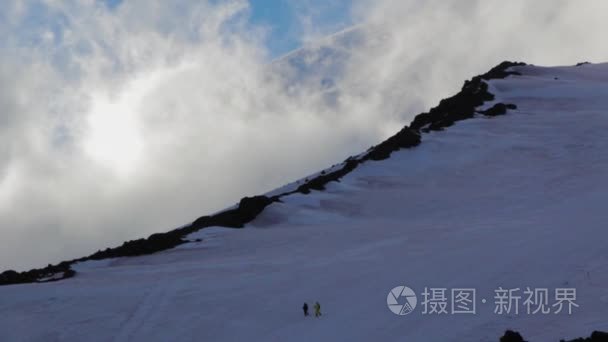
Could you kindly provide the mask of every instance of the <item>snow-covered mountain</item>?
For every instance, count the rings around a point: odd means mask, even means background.
[[[555,341],[589,335],[594,330],[605,330],[608,313],[608,250],[606,246],[608,150],[608,64],[561,67],[540,67],[506,63],[465,83],[460,93],[422,114],[391,138],[330,168],[260,196],[245,198],[233,207],[170,232],[135,241],[76,260],[27,273],[6,272],[0,275],[0,282],[11,283],[62,280],[0,287],[1,341],[371,341],[496,341],[508,328],[521,332],[528,341]],[[451,303],[458,289],[475,289],[475,314],[453,313]],[[535,314],[526,312],[526,288],[548,294],[546,307]],[[412,313],[397,316],[390,309],[404,310],[401,286],[409,286],[417,297],[417,305],[408,298]],[[302,302],[321,302],[323,317],[303,317]],[[570,294],[576,291],[571,314],[566,307],[559,313],[555,293]],[[501,290],[512,290],[511,305],[509,312],[499,303]],[[429,290],[447,295],[430,298],[423,294]],[[431,312],[433,307],[440,312],[443,304],[448,313]]]

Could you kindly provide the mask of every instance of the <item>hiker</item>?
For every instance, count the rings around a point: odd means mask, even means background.
[[[304,316],[308,316],[309,315],[308,312],[308,307],[307,303],[304,303],[302,308],[304,312]]]
[[[315,317],[317,317],[321,316],[321,310],[320,312],[321,307],[318,301],[317,302],[316,301],[314,305],[315,313]]]

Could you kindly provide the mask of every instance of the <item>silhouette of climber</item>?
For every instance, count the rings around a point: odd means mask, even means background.
[[[321,307],[318,301],[317,302],[316,301],[314,305],[315,313],[315,317],[317,317],[321,316]]]
[[[302,308],[304,312],[304,316],[308,316],[309,315],[308,312],[308,307],[307,303],[304,303]]]

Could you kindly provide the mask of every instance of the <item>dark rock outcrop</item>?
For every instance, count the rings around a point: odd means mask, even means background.
[[[42,269],[37,269],[19,273],[11,270],[0,274],[0,285],[54,281],[73,277],[76,273],[71,267],[74,263],[92,260],[100,260],[110,258],[140,256],[154,253],[173,248],[188,241],[182,239],[187,235],[206,227],[215,226],[220,226],[234,228],[240,228],[252,220],[268,205],[278,199],[264,196],[244,197],[235,209],[228,210],[217,214],[200,218],[190,225],[164,233],[151,234],[148,238],[133,240],[125,242],[120,246],[99,251],[87,257],[63,262],[55,266],[50,265]]]
[[[224,211],[214,215],[202,217],[196,220],[190,225],[165,233],[160,233],[154,234],[146,239],[133,240],[124,243],[121,246],[100,251],[86,258],[77,261],[96,260],[120,257],[145,255],[173,248],[188,241],[183,239],[186,235],[204,228],[212,226],[219,226],[233,228],[241,228],[248,222],[252,220],[268,205],[277,200],[266,196],[244,197],[235,209]]]
[[[77,273],[70,268],[71,262],[63,262],[57,265],[50,265],[41,269],[35,269],[19,273],[13,270],[6,271],[0,274],[0,285],[20,284],[27,283],[39,283],[56,281],[73,277]]]
[[[237,208],[227,210],[211,216],[204,216],[194,221],[190,227],[190,230],[194,231],[211,226],[219,226],[233,228],[242,228],[247,223],[253,220],[265,207],[278,200],[278,197],[269,198],[265,196],[256,196],[242,198]]]
[[[403,129],[393,136],[371,149],[365,157],[365,159],[377,160],[381,160],[389,158],[391,153],[400,149],[412,147],[419,145],[421,142],[421,138],[419,133],[405,126]]]
[[[594,331],[590,337],[586,338],[580,338],[568,341],[562,340],[559,342],[608,342],[608,332]]]
[[[509,104],[500,103],[496,104],[492,107],[491,108],[484,111],[479,111],[479,113],[488,116],[496,116],[503,115],[507,113],[507,110],[511,109],[512,110],[517,109],[517,106],[513,104]]]
[[[428,113],[423,113],[416,116],[410,125],[411,129],[426,131],[441,130],[452,125],[456,122],[474,117],[476,108],[480,106],[485,102],[494,100],[494,95],[488,92],[488,85],[485,81],[495,79],[501,79],[513,75],[519,75],[519,72],[506,71],[511,67],[525,65],[524,63],[503,62],[485,74],[475,77],[469,81],[466,81],[458,95],[442,100],[437,107],[432,108]],[[502,104],[506,108],[514,106]]]
[[[299,186],[295,192],[307,194],[311,192],[311,190],[316,190],[320,191],[325,189],[325,185],[333,181],[337,181],[356,168],[361,162],[361,161],[353,158],[349,158],[344,162],[342,167],[335,171],[331,172],[323,172],[318,176],[306,181],[305,183]]]
[[[500,342],[526,342],[521,335],[517,332],[511,330],[507,330],[504,335],[500,338]]]
[[[572,340],[567,341],[563,339],[559,342],[608,342],[608,332],[594,331],[589,338],[579,338]],[[500,342],[526,342],[520,333],[511,330],[507,330],[504,335],[500,338]]]
[[[486,73],[478,77],[484,80],[503,79],[511,75],[515,75],[519,76],[521,73],[513,71],[507,71],[509,68],[519,66],[524,66],[527,64],[520,62],[516,62],[504,61]]]
[[[415,147],[421,143],[421,138],[419,133],[405,126],[403,129],[383,142],[370,148],[364,156],[360,158],[351,157],[345,160],[341,168],[335,171],[329,173],[324,171],[318,176],[311,179],[307,179],[305,183],[299,186],[295,192],[307,194],[312,190],[324,190],[327,183],[334,181],[338,181],[343,177],[352,171],[360,164],[371,159],[376,161],[389,158],[391,153],[400,149]],[[280,196],[288,195],[292,193],[287,193]]]

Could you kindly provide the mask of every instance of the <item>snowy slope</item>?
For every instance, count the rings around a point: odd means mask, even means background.
[[[207,228],[189,237],[194,242],[148,256],[88,262],[76,266],[77,277],[54,283],[0,287],[1,341],[472,341],[495,341],[508,328],[520,331],[529,341],[552,341],[583,336],[608,327],[608,252],[607,241],[608,165],[608,64],[560,68],[516,67],[523,75],[489,82],[497,101],[516,104],[519,108],[497,118],[480,117],[458,122],[444,131],[424,133],[421,146],[393,153],[387,160],[362,164],[339,182],[331,182],[326,191],[290,195],[269,206],[244,229]],[[425,287],[476,288],[478,297],[489,300],[485,305],[478,301],[477,315],[423,315],[420,306],[408,316],[396,316],[387,309],[387,293],[397,285],[407,285],[420,294]],[[579,307],[570,315],[498,315],[493,312],[495,288],[577,288]],[[302,317],[300,305],[317,300],[322,303],[324,316],[320,319]]]

